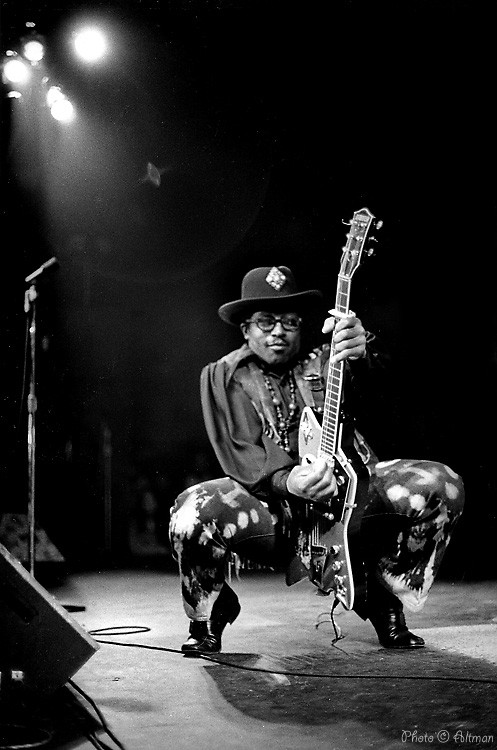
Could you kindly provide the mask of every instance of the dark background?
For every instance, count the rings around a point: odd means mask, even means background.
[[[24,277],[54,255],[60,263],[37,284],[37,519],[72,566],[126,563],[165,543],[168,509],[178,491],[195,479],[219,474],[202,426],[198,389],[200,367],[240,344],[239,334],[217,318],[218,305],[239,297],[242,274],[255,265],[289,264],[303,288],[319,286],[331,308],[346,228],[342,222],[365,205],[384,222],[373,257],[354,276],[351,307],[391,350],[395,362],[385,391],[367,404],[360,425],[381,458],[416,457],[444,461],[464,476],[467,494],[466,512],[443,564],[446,576],[483,579],[496,575],[495,385],[497,368],[494,299],[495,220],[494,15],[487,2],[271,2],[178,0],[174,2],[42,3],[2,2],[2,51],[17,45],[32,20],[48,42],[43,71],[54,85],[60,85],[76,107],[77,119],[67,127],[54,121],[41,103],[35,87],[20,100],[2,100],[2,164],[4,385],[2,390],[4,510],[23,512],[27,502],[25,371]],[[104,25],[113,42],[111,56],[100,65],[84,66],[70,51],[68,41],[77,23],[90,18]],[[148,161],[162,169],[160,187],[144,179]]]

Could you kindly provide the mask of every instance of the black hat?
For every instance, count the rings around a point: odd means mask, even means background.
[[[321,292],[315,289],[299,292],[292,272],[287,266],[274,266],[272,267],[260,267],[253,269],[246,274],[242,280],[241,299],[224,304],[219,308],[218,312],[222,320],[233,325],[239,325],[247,315],[256,310],[272,310],[285,308],[296,312],[301,312],[316,304],[322,296]]]

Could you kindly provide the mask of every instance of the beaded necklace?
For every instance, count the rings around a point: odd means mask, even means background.
[[[278,442],[285,451],[290,452],[289,435],[289,430],[292,420],[297,409],[296,384],[292,369],[289,373],[290,402],[288,405],[288,416],[285,418],[283,414],[281,397],[276,393],[269,377],[264,370],[262,372],[265,384],[270,394],[277,415],[278,433],[277,431]]]

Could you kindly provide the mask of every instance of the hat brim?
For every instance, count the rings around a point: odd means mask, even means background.
[[[232,325],[238,325],[252,312],[260,310],[269,311],[282,310],[300,312],[304,312],[317,305],[318,301],[322,299],[322,293],[318,290],[308,290],[306,291],[284,296],[260,297],[243,299],[223,304],[218,310],[218,314],[222,320]]]

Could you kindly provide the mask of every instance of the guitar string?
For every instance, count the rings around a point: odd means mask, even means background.
[[[343,361],[329,366],[325,396],[325,407],[322,419],[318,453],[322,455],[334,457],[337,449],[337,428],[339,416],[339,410],[343,385]],[[348,279],[345,285],[343,277],[339,276],[338,287],[335,303],[335,309],[342,314],[347,315],[349,307],[350,284]],[[319,546],[322,538],[329,528],[329,520],[319,513],[314,512],[311,533],[311,545]],[[337,598],[330,614],[330,619],[334,629],[335,635],[334,643],[343,637],[339,627],[336,623],[333,614],[334,609],[338,602]],[[342,285],[347,288],[343,290]]]

